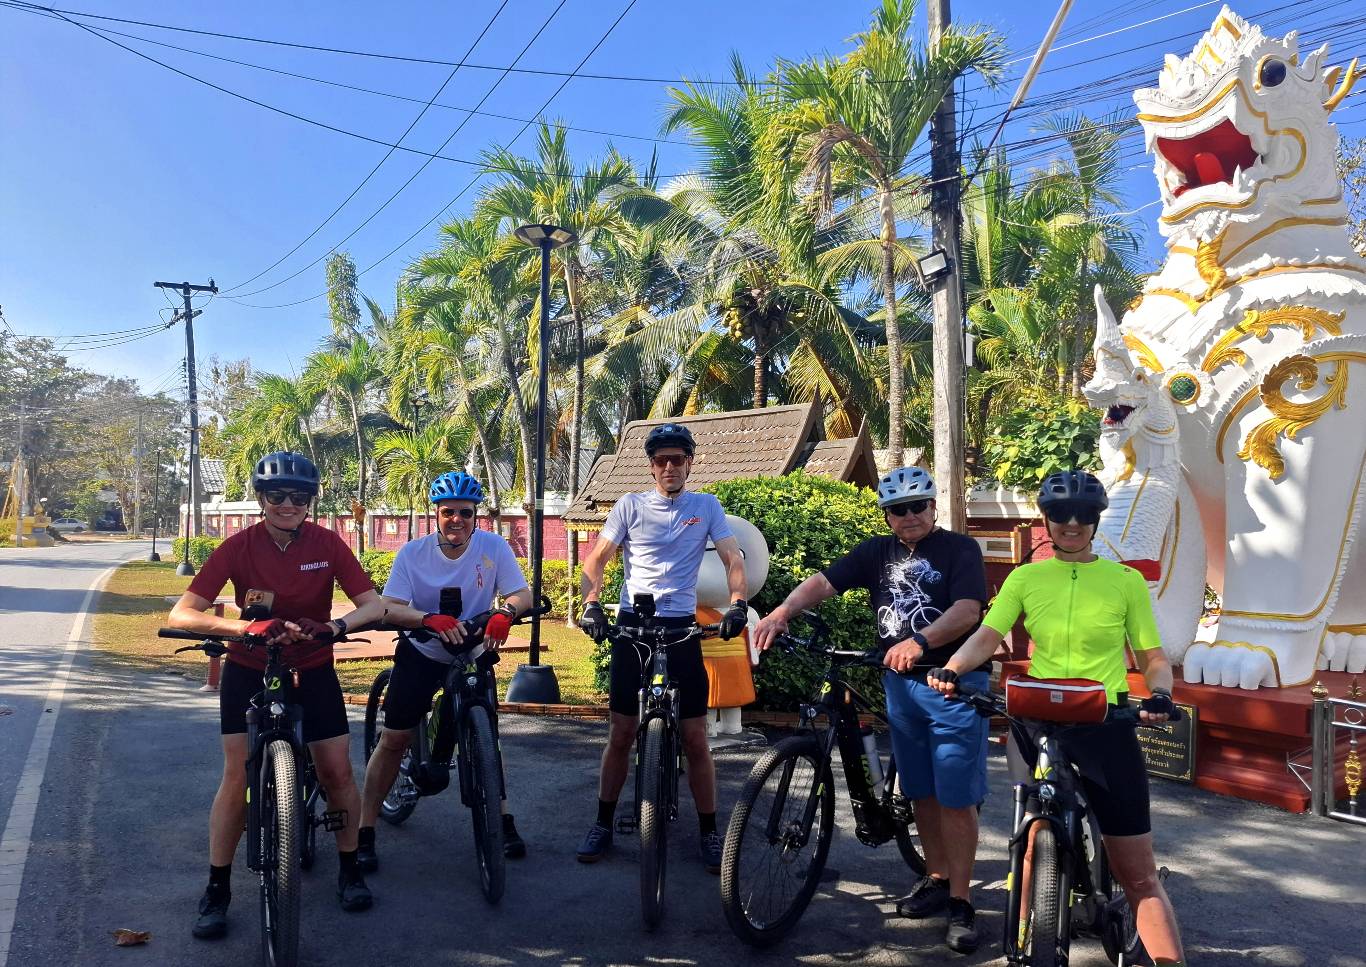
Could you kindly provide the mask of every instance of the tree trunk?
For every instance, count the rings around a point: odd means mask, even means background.
[[[1075,324],[1072,351],[1069,366],[1071,377],[1071,392],[1074,399],[1082,399],[1081,385],[1082,365],[1087,348],[1086,329],[1086,317],[1084,311],[1079,311]],[[1079,275],[1082,291],[1086,288],[1086,277],[1089,270],[1089,256],[1084,252],[1082,258]],[[1089,209],[1085,216],[1089,218]]]
[[[582,423],[585,389],[584,330],[579,299],[579,267],[576,255],[571,255],[566,266],[566,284],[574,329],[574,358],[575,372],[573,388],[568,492],[571,500],[576,496],[581,456]]]
[[[496,524],[501,514],[501,497],[492,459],[491,451],[484,426],[475,418],[474,426],[477,437],[476,447],[479,452],[485,479],[487,481],[490,498],[489,516],[493,518]]]
[[[529,520],[534,509],[531,431],[528,424],[527,412],[520,394],[520,389],[515,365],[508,342],[500,324],[498,324],[498,341],[502,356],[512,404],[517,421],[522,452],[524,483],[524,498],[522,506]]]
[[[366,502],[366,489],[367,479],[363,429],[357,401],[352,397],[348,396],[353,418],[358,458],[358,502],[364,509]],[[365,551],[365,538],[368,521],[362,521],[361,526],[357,527],[357,552],[358,556]]]
[[[904,380],[902,343],[897,312],[894,252],[897,241],[894,201],[890,188],[885,188],[879,193],[882,225],[882,278],[889,373],[888,393],[889,397],[889,426],[887,443],[892,467],[900,467],[904,461]]]
[[[765,408],[767,401],[767,372],[768,348],[765,328],[760,324],[756,323],[753,327],[754,345],[754,393],[753,404],[754,408]]]

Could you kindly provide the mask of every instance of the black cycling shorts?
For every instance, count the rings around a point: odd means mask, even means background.
[[[435,694],[444,683],[451,663],[436,661],[421,653],[405,637],[401,637],[395,652],[394,663],[384,701],[384,728],[392,730],[409,730],[417,727],[423,716],[430,711]]]
[[[700,638],[668,647],[667,653],[669,677],[676,683],[679,696],[679,715],[682,720],[706,715],[709,681],[703,660]],[[609,704],[612,712],[633,717],[639,715],[639,692],[642,682],[642,657],[649,654],[648,646],[632,642],[613,642],[611,654]],[[670,618],[655,618],[656,624],[668,628],[688,628],[694,624],[694,618],[681,616]],[[632,626],[640,624],[633,613],[623,611],[618,618],[622,625]]]
[[[303,709],[303,740],[310,743],[349,734],[349,727],[344,697],[334,667],[329,665],[299,672],[299,686],[295,688],[290,675],[284,676],[283,684],[287,703],[300,705]],[[219,689],[221,734],[227,735],[247,733],[246,711],[253,696],[263,690],[263,673],[225,659]]]
[[[1072,726],[1058,736],[1061,750],[1078,766],[1085,795],[1096,815],[1101,833],[1122,837],[1151,833],[1149,787],[1146,766],[1134,727],[1128,723],[1107,722],[1095,725]],[[1037,747],[1032,743],[1022,742],[1012,728],[1012,738],[1031,772],[1037,760]]]

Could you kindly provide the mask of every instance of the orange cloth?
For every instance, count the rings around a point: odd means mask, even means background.
[[[754,701],[756,697],[749,658],[748,633],[747,628],[741,635],[728,641],[717,638],[703,639],[702,644],[703,659],[709,680],[708,707],[716,709],[741,707]],[[698,607],[695,618],[699,624],[715,624],[721,620],[721,612],[705,607]]]

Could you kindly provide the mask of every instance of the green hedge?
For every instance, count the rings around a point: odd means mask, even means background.
[[[751,603],[761,616],[771,612],[800,582],[869,537],[888,532],[873,491],[799,472],[786,476],[730,480],[702,488],[716,495],[727,512],[751,521],[764,534],[770,549],[770,571],[764,587]],[[810,698],[818,682],[821,669],[792,656],[770,650],[755,671],[756,707],[789,712]],[[842,647],[869,648],[875,643],[875,625],[865,591],[855,591],[824,603],[818,611],[832,629],[835,642]],[[859,671],[852,678],[869,699],[880,703],[882,693],[879,674],[872,670]],[[608,652],[604,645],[594,651],[598,686],[606,691]],[[805,634],[806,629],[794,622],[794,632]]]
[[[543,593],[550,597],[554,606],[551,616],[563,618],[567,611],[570,587],[567,562],[558,560],[545,560],[542,566],[542,577]],[[361,554],[360,563],[378,590],[382,590],[389,577],[396,551],[368,550]],[[529,583],[531,578],[531,569],[527,558],[517,558],[518,563]],[[574,582],[576,587],[580,571],[575,569]]]
[[[362,568],[370,578],[376,589],[382,591],[389,577],[395,555],[394,551],[377,550],[371,549],[362,552],[359,558]]]
[[[211,553],[223,542],[224,538],[203,536],[190,539],[190,561],[197,569],[203,565]],[[172,543],[172,559],[179,561],[184,559],[184,538],[175,538]]]

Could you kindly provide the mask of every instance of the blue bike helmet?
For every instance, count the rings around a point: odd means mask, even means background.
[[[484,491],[478,480],[471,475],[461,472],[448,472],[439,476],[432,482],[429,492],[430,502],[435,503],[445,500],[467,500],[478,504],[484,500]]]
[[[252,490],[258,492],[283,488],[293,488],[316,496],[319,490],[319,473],[315,464],[304,455],[287,451],[277,451],[264,456],[257,462],[251,477]]]

